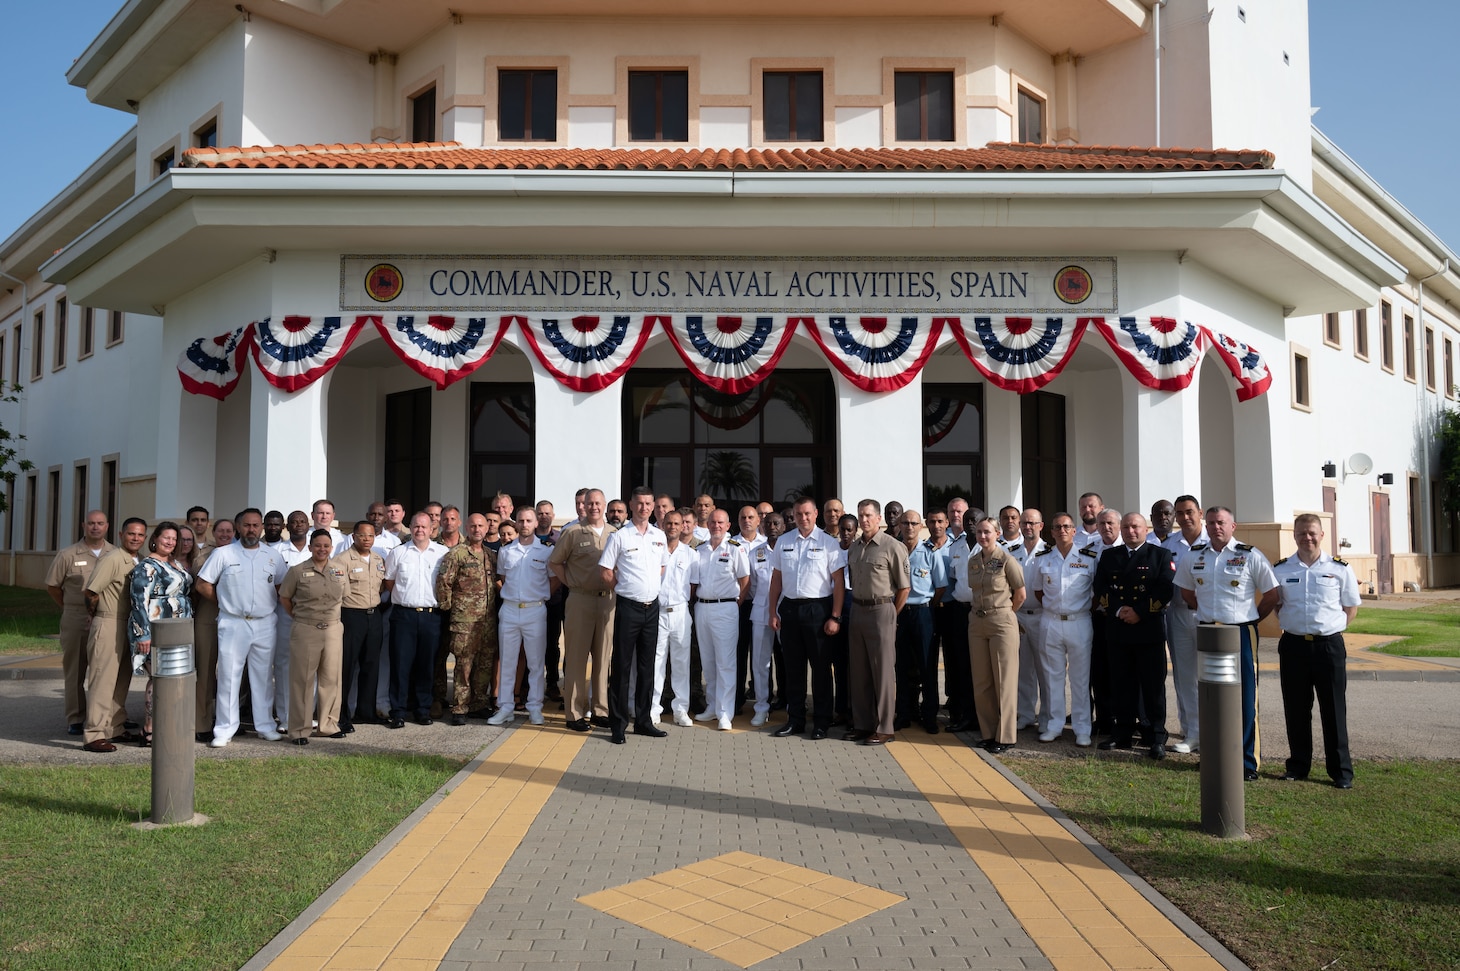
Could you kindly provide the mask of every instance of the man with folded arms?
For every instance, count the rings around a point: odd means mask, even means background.
[[[1055,544],[1033,557],[1026,568],[1026,583],[1042,606],[1043,655],[1048,702],[1039,740],[1046,743],[1056,741],[1063,734],[1065,718],[1065,685],[1068,678],[1076,746],[1091,746],[1092,712],[1089,681],[1093,630],[1090,612],[1094,577],[1100,559],[1093,546],[1077,549],[1074,540],[1077,528],[1071,515],[1061,511],[1051,522]]]
[[[708,538],[697,550],[691,573],[691,591],[695,601],[695,624],[705,684],[707,706],[695,720],[715,721],[721,731],[729,730],[735,705],[736,653],[739,634],[739,604],[748,592],[750,571],[745,550],[728,536],[730,514],[724,509],[713,509],[708,518]]]
[[[519,539],[513,544],[504,544],[497,556],[497,574],[503,580],[500,590],[501,608],[498,620],[500,671],[497,700],[498,712],[487,721],[492,725],[504,725],[513,721],[516,680],[519,654],[525,656],[528,687],[526,705],[530,723],[536,725],[544,724],[542,709],[545,692],[545,671],[547,604],[558,581],[548,571],[551,548],[536,535],[537,517],[533,506],[521,506],[516,510],[515,519]]]
[[[605,584],[598,562],[608,537],[615,530],[605,522],[605,496],[601,489],[584,490],[579,522],[564,528],[549,556],[549,569],[570,590],[564,606],[564,656],[562,681],[568,729],[581,732],[590,732],[590,704],[593,724],[608,727],[608,674],[611,655],[615,600],[611,584]],[[589,695],[588,665],[591,660],[593,666],[591,703]]]

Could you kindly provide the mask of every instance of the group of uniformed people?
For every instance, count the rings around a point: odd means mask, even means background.
[[[1070,726],[1077,747],[1131,748],[1137,733],[1152,759],[1166,754],[1166,658],[1171,658],[1182,753],[1199,751],[1195,638],[1200,623],[1241,626],[1245,764],[1249,780],[1257,778],[1256,624],[1275,608],[1284,631],[1279,649],[1291,755],[1284,778],[1306,778],[1312,764],[1311,706],[1318,697],[1330,780],[1351,786],[1344,711],[1343,630],[1358,604],[1357,582],[1347,565],[1323,552],[1320,520],[1300,515],[1293,529],[1299,553],[1272,566],[1258,549],[1234,541],[1232,511],[1184,496],[1123,517],[1091,492],[1046,525],[1039,510],[1007,506],[992,518],[960,499],[929,513],[864,499],[850,516],[839,501],[802,498],[780,513],[769,503],[745,505],[734,521],[706,495],[687,508],[641,487],[624,502],[587,487],[575,495],[576,519],[557,529],[551,502],[519,506],[500,493],[489,512],[462,517],[458,507],[433,503],[407,520],[399,502],[375,502],[348,536],[337,531],[328,499],[288,515],[251,509],[215,523],[197,506],[176,533],[176,560],[191,578],[199,677],[196,713],[199,741],[225,747],[247,719],[264,739],[343,738],[359,723],[465,725],[468,715],[507,725],[519,708],[540,725],[545,701],[561,701],[569,729],[660,737],[664,707],[681,727],[700,719],[724,730],[748,700],[756,728],[783,706],[788,719],[771,734],[821,739],[839,725],[849,740],[879,746],[913,723],[938,733],[940,653],[950,730],[977,730],[990,753],[1007,751],[1025,727],[1052,743]],[[92,752],[132,739],[124,705],[133,667],[125,662],[126,579],[137,566],[147,524],[129,519],[114,550],[106,541],[107,517],[93,510],[82,542],[58,553],[46,584],[61,606],[68,724]],[[455,660],[454,688],[447,694],[447,656]]]

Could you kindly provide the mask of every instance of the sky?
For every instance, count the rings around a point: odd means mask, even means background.
[[[1460,33],[1460,1],[1420,0],[1381,6],[1369,0],[1309,0],[1312,101],[1317,127],[1453,249],[1460,249],[1460,193],[1453,177],[1460,141],[1454,100],[1460,69],[1454,50]],[[0,15],[8,41],[0,63],[0,89],[8,93],[0,139],[0,241],[8,237],[132,126],[131,115],[88,103],[82,90],[66,84],[65,72],[122,5],[123,0],[0,0]]]

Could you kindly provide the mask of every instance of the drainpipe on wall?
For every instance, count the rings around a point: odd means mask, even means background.
[[[1155,128],[1154,147],[1160,148],[1162,144],[1161,127],[1161,104],[1162,52],[1160,25],[1160,11],[1166,4],[1167,0],[1157,0],[1153,7],[1154,63],[1154,76]]]
[[[1422,435],[1422,451],[1424,470],[1424,478],[1421,494],[1422,522],[1426,527],[1421,534],[1425,537],[1426,557],[1426,582],[1433,585],[1434,571],[1433,557],[1434,553],[1433,516],[1429,478],[1431,474],[1430,451],[1430,435],[1427,429]],[[1423,315],[1424,307],[1424,283],[1449,271],[1451,260],[1447,257],[1437,271],[1417,281],[1417,318],[1419,331],[1415,339],[1422,344],[1425,326]],[[1426,389],[1423,382],[1416,382],[1422,416],[1427,415]],[[1431,352],[1438,352],[1439,347],[1433,347]],[[1438,368],[1438,360],[1434,364]]]
[[[26,323],[29,316],[28,285],[25,280],[16,277],[0,269],[0,277],[13,281],[21,286],[22,292],[22,304],[20,318],[22,333],[28,332],[29,328]],[[8,551],[9,563],[9,581],[11,585],[15,585],[17,578],[17,568],[16,553],[13,544]],[[20,419],[21,427],[24,428],[24,398],[20,403],[21,412]],[[15,352],[18,356],[18,360],[24,361],[23,347],[17,346]],[[13,506],[6,511],[6,517],[13,517],[15,513]],[[4,375],[0,375],[2,381]]]

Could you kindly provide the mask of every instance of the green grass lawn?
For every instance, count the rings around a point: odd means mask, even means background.
[[[1356,764],[1354,790],[1342,792],[1320,782],[1284,783],[1269,777],[1245,787],[1247,840],[1221,841],[1200,833],[1200,774],[1194,763],[1084,757],[1068,759],[1006,758],[1006,764],[1256,971],[1391,969],[1455,969],[1460,963],[1460,860],[1460,762],[1392,762]]]
[[[237,969],[461,767],[461,762],[438,757],[361,755],[340,757],[207,760],[196,764],[196,810],[213,818],[207,826],[141,832],[128,825],[150,813],[150,774],[147,767],[0,767],[0,969],[15,971],[74,969]]]
[[[51,599],[46,590],[34,590],[11,586],[0,586],[0,654],[35,654],[54,653],[60,650],[59,640],[44,635],[56,635],[59,630],[60,609]]]
[[[1416,610],[1398,610],[1382,608],[1361,607],[1354,623],[1348,629],[1355,633],[1400,636],[1406,639],[1373,650],[1394,655],[1424,657],[1460,657],[1460,606],[1428,605]]]

